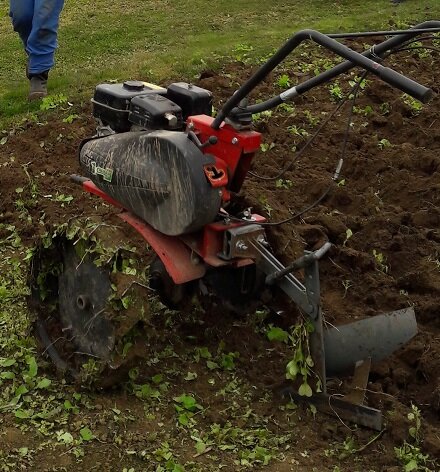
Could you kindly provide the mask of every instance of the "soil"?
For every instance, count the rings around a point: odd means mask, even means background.
[[[226,352],[239,352],[235,375],[242,390],[236,401],[244,412],[248,407],[260,418],[268,418],[267,428],[278,437],[289,435],[290,447],[280,446],[284,454],[266,464],[253,467],[266,471],[401,470],[393,448],[410,439],[408,413],[415,404],[422,414],[422,452],[440,459],[440,128],[439,95],[418,111],[403,101],[401,93],[369,76],[369,83],[356,102],[359,110],[369,106],[372,112],[354,113],[341,174],[333,184],[332,178],[341,155],[349,107],[339,111],[292,168],[276,179],[267,181],[249,175],[241,193],[247,205],[274,222],[286,219],[317,201],[330,186],[330,192],[300,218],[268,230],[274,253],[285,263],[299,257],[305,249],[317,249],[327,240],[334,244],[329,255],[320,262],[322,305],[326,321],[335,325],[411,306],[416,310],[419,334],[390,358],[372,367],[367,396],[368,405],[384,410],[387,419],[385,432],[368,447],[347,457],[339,455],[345,439],[353,434],[358,445],[367,444],[372,431],[350,427],[336,419],[300,408],[291,413],[279,407],[285,403],[275,394],[268,403],[262,399],[283,384],[285,364],[284,349],[268,342],[247,319],[240,319],[217,306],[200,321],[179,314],[170,331],[178,335],[170,342],[158,336],[156,350],[170,345],[182,359],[197,346],[207,346],[213,353],[224,339]],[[8,134],[6,144],[0,147],[0,239],[5,238],[7,225],[15,225],[25,246],[34,246],[48,229],[64,221],[93,213],[109,219],[115,211],[82,191],[68,176],[79,171],[77,156],[78,143],[95,132],[90,108],[86,105],[72,124],[64,123],[62,110],[51,113],[45,123],[27,123]],[[127,449],[138,449],[160,437],[177,440],[174,450],[182,462],[194,461],[201,470],[221,470],[212,463],[225,464],[224,470],[241,470],[225,449],[196,456],[187,449],[188,440],[175,423],[173,411],[150,420],[141,401],[123,389],[97,394],[98,409],[89,414],[99,440],[89,444],[81,466],[82,470],[120,470],[131,466],[136,470],[163,470],[135,455],[123,455]],[[269,149],[256,155],[251,171],[259,176],[275,176],[294,159],[293,146],[301,147],[314,130],[336,106],[326,85],[298,99],[293,110],[279,110],[255,123]],[[208,382],[214,375],[195,361],[189,366],[171,356],[142,370],[142,376],[154,375],[174,368],[194,371],[198,376],[189,387],[207,410],[198,420],[199,431],[230,422],[227,399],[216,394],[220,385],[229,385],[222,377],[215,386]],[[250,74],[250,65],[237,63],[225,66],[221,72],[205,71],[197,83],[213,92],[217,109]],[[399,57],[399,69],[439,93],[435,53],[426,59],[411,54]],[[42,449],[27,470],[78,470],[77,458]],[[12,449],[30,443],[37,451],[42,440],[19,430],[11,417],[0,423],[3,444]],[[253,99],[270,97],[281,92],[273,75],[253,95]],[[109,409],[130,410],[134,419],[120,424],[100,413]],[[189,388],[180,375],[171,375],[169,391],[172,397]],[[113,431],[123,431],[120,447],[110,440]],[[36,184],[38,198],[32,198],[32,184]],[[292,83],[299,79],[286,69]],[[64,201],[66,195],[74,196],[70,202]]]

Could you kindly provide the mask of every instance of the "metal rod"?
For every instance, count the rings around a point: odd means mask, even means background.
[[[337,39],[345,39],[363,37],[388,36],[396,36],[411,33],[421,34],[425,33],[440,32],[440,27],[436,28],[423,28],[411,29],[388,31],[374,31],[364,32],[342,33],[333,33],[327,34],[330,38]]]

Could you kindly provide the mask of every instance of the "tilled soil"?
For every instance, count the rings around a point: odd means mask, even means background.
[[[283,220],[314,203],[331,187],[330,192],[300,218],[269,229],[269,238],[277,256],[286,263],[300,256],[303,249],[317,249],[327,240],[334,244],[330,254],[320,263],[322,303],[326,321],[334,325],[414,305],[420,333],[406,346],[390,358],[373,367],[368,388],[368,403],[387,412],[387,429],[379,439],[344,463],[327,453],[332,443],[342,443],[350,431],[338,421],[319,415],[315,419],[304,411],[290,424],[291,417],[278,409],[279,399],[267,404],[260,401],[264,393],[283,382],[285,362],[282,352],[256,334],[254,328],[231,315],[218,316],[218,307],[205,319],[203,329],[181,319],[178,332],[191,346],[204,345],[214,349],[219,340],[225,339],[229,352],[240,352],[239,377],[256,389],[242,400],[261,416],[274,418],[273,433],[293,433],[297,441],[281,461],[271,462],[263,470],[333,470],[336,465],[343,470],[399,471],[393,449],[409,438],[407,414],[414,403],[422,412],[423,452],[434,458],[440,458],[440,122],[438,95],[419,111],[399,93],[374,78],[368,77],[368,85],[358,98],[348,141],[341,175],[332,183],[335,168],[341,156],[349,109],[348,105],[336,115],[290,170],[273,180],[262,180],[253,175],[248,177],[239,199],[274,222]],[[80,141],[94,132],[89,106],[85,108],[72,124],[62,122],[65,112],[57,111],[48,116],[47,122],[26,124],[8,135],[6,143],[0,147],[0,240],[8,236],[8,225],[14,225],[26,246],[32,246],[53,225],[98,211],[104,219],[115,212],[71,182],[69,174],[79,173],[76,152]],[[267,146],[256,156],[252,170],[254,174],[267,177],[274,176],[294,159],[294,145],[299,149],[336,105],[327,87],[321,87],[295,102],[294,108],[274,111],[271,116],[263,116],[255,123]],[[220,72],[206,71],[197,84],[213,92],[217,108],[250,74],[250,66],[241,63],[228,65]],[[207,382],[210,373],[194,365],[198,375],[191,388],[209,407],[208,413],[198,421],[203,425],[228,422],[228,411]],[[413,55],[399,56],[402,71],[438,92],[438,53],[424,58]],[[102,463],[102,470],[122,470],[121,461],[116,468],[108,458],[116,454],[103,435],[102,441],[89,447],[82,468]],[[124,392],[100,393],[101,405],[123,405],[141,411],[141,407]],[[152,424],[145,421],[132,422],[128,437],[147,441],[158,435]],[[253,98],[267,98],[281,92],[274,74],[255,93]],[[11,447],[19,447],[20,441],[11,418],[5,421],[6,441]],[[366,443],[371,433],[358,429],[354,434],[360,444]],[[172,436],[181,434],[170,418],[162,418]],[[69,455],[65,465],[53,458],[57,467],[78,470]],[[209,470],[214,470],[207,453],[196,459]],[[217,454],[227,465],[226,470],[238,470],[222,451]],[[50,470],[47,457],[37,464],[33,470]],[[178,393],[183,380],[176,378],[172,391]],[[174,349],[183,352],[189,345],[175,342]],[[256,364],[254,356],[271,348]],[[192,456],[181,448],[181,457],[190,460]],[[293,84],[298,80],[294,73],[286,72]],[[157,470],[147,465],[138,465],[139,470]],[[148,372],[153,375],[160,370],[151,367]],[[164,367],[172,361],[164,359]]]

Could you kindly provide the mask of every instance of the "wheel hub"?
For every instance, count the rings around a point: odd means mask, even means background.
[[[109,358],[115,343],[114,331],[111,322],[106,313],[106,307],[112,291],[109,277],[107,272],[90,261],[86,257],[80,258],[73,245],[65,244],[63,255],[63,271],[58,280],[60,319],[63,332],[70,338],[80,353],[105,360]]]

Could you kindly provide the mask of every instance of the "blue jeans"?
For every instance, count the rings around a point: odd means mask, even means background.
[[[32,75],[41,73],[47,71],[53,67],[54,63],[54,53],[57,46],[57,32],[60,14],[65,0],[10,0],[10,15],[14,30],[19,34],[29,58],[28,63],[28,73]]]

